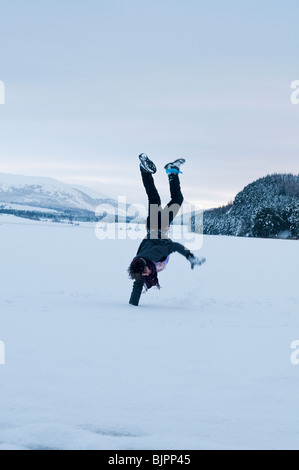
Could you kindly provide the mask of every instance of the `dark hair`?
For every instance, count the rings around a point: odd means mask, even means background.
[[[136,257],[132,260],[132,261],[128,269],[128,273],[130,278],[134,280],[141,280],[143,276],[142,275],[146,266],[146,260],[142,258]]]

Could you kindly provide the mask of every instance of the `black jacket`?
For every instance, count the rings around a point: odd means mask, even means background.
[[[174,252],[178,252],[179,253],[187,258],[191,254],[192,253],[181,244],[173,241],[167,238],[168,239],[144,239],[140,245],[138,250],[136,256],[144,258],[154,262],[157,262],[165,260],[167,256]],[[131,305],[138,306],[144,283],[144,280],[137,281],[137,280],[133,283],[133,288],[129,302]]]

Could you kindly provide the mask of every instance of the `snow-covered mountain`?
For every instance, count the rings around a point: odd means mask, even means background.
[[[24,176],[0,173],[0,204],[19,204],[41,208],[60,210],[84,210],[94,212],[97,206],[104,201],[108,201],[112,204],[116,202],[107,196],[101,194],[99,198],[93,197],[82,189],[81,190],[51,178],[45,177],[36,177]]]
[[[275,174],[261,178],[245,187],[242,191],[238,193],[233,203],[221,208],[208,210],[204,212],[204,233],[215,235],[228,235],[262,237],[299,238],[299,176],[288,174]]]
[[[91,188],[80,185],[69,185],[49,177],[35,177],[0,173],[0,212],[34,219],[47,217],[52,219],[69,220],[94,221],[99,220],[103,216],[106,222],[113,222],[117,219],[120,222],[125,222],[133,218],[138,222],[143,222],[142,216],[137,218],[135,209],[125,202],[121,202]],[[104,205],[103,209],[97,210],[101,205]]]

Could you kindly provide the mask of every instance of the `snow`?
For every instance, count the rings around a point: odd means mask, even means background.
[[[57,213],[58,215],[58,211],[51,209],[33,206],[24,205],[20,204],[6,203],[0,203],[0,207],[6,210],[25,211],[41,212],[46,213],[51,213],[53,214]]]
[[[153,289],[142,296],[139,308],[127,305],[132,283],[127,277],[126,269],[139,244],[139,240],[97,240],[92,223],[75,226],[31,221],[0,215],[1,262],[0,339],[5,345],[6,364],[0,366],[0,449],[295,449],[299,449],[298,398],[299,367],[291,364],[291,342],[299,339],[298,241],[205,236],[203,247],[197,254],[208,258],[205,265],[191,271],[189,263],[178,254],[172,255],[166,270],[160,274],[161,292]]]
[[[286,231],[283,231],[278,234],[278,238],[285,239],[290,238],[291,236],[291,232],[288,230],[284,230]]]

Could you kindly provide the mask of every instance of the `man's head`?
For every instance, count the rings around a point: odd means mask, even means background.
[[[141,280],[142,278],[151,274],[151,270],[147,265],[145,258],[135,257],[132,261],[128,269],[129,277],[134,280]]]

